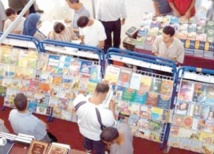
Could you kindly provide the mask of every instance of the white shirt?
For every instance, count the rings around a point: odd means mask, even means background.
[[[125,0],[98,0],[97,9],[97,19],[103,21],[115,21],[121,18],[124,19],[128,18],[127,17],[126,7],[125,4]]]
[[[92,25],[84,27],[85,28],[80,28],[79,30],[79,34],[80,36],[84,36],[84,41],[85,45],[88,45],[97,47],[99,43],[99,41],[104,41],[106,38],[106,34],[103,26],[101,22],[97,20],[93,19],[94,21]]]
[[[99,108],[98,109],[100,113],[102,124],[107,127],[116,125],[115,120],[112,111],[104,107],[104,105],[100,104],[101,105],[96,105],[90,102],[89,101],[90,96],[85,97],[85,96],[81,94],[77,96],[73,102],[74,107],[75,106],[79,103],[83,101],[87,101],[87,103],[80,106],[76,112],[78,118],[77,122],[79,127],[80,132],[83,136],[95,141],[99,141],[100,140],[101,128],[100,124],[98,120],[95,108]]]
[[[175,58],[179,63],[183,63],[184,62],[184,58],[185,54],[184,47],[181,41],[178,39],[174,37],[172,44],[168,47],[166,45],[163,41],[163,40],[162,36],[158,36],[154,42],[152,49],[152,50],[153,53],[157,52],[158,53],[160,57],[169,59],[173,60]]]
[[[21,31],[21,33],[20,33],[21,35],[23,30],[25,18],[23,17],[22,17],[19,22],[13,30],[12,32],[15,31]],[[5,32],[10,25],[13,21],[12,21],[9,19],[7,19],[4,24],[4,28],[3,31]]]
[[[0,1],[0,31],[4,30],[3,29],[3,26],[2,21],[6,20],[7,18],[5,13],[5,9],[3,4],[1,0]]]

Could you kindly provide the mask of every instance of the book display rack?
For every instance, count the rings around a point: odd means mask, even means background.
[[[93,93],[97,83],[101,80],[103,72],[104,60],[103,61],[104,56],[103,52],[98,49],[92,47],[82,46],[74,44],[69,44],[48,40],[41,42],[33,48],[25,47],[17,47],[16,39],[15,35],[10,35],[11,39],[15,45],[11,44],[6,46],[7,41],[0,47],[1,59],[0,67],[1,71],[1,86],[6,88],[6,95],[4,100],[4,106],[15,108],[13,101],[16,94],[22,92],[28,97],[28,108],[30,112],[46,115],[48,115],[50,121],[55,117],[67,120],[72,122],[72,102],[76,95],[80,93],[88,94],[89,93]],[[28,38],[22,37],[25,38],[25,43],[31,41]]]
[[[197,69],[193,67],[181,67],[178,72],[178,79],[179,83],[177,96],[175,101],[175,105],[172,118],[172,123],[169,136],[168,145],[169,146],[206,154],[213,153],[214,151],[214,134],[213,136],[214,130],[214,96],[213,92],[214,90],[214,71],[206,69]]]
[[[168,129],[168,116],[170,112],[171,100],[174,89],[175,74],[176,70],[174,62],[163,59],[160,59],[156,57],[140,54],[124,50],[114,49],[109,49],[106,56],[108,64],[105,73],[104,80],[108,81],[112,86],[113,94],[113,98],[117,105],[116,109],[117,117],[118,121],[120,122],[129,124],[135,136],[157,142],[164,143],[166,130]],[[117,66],[112,64],[111,61],[119,61],[130,67]],[[164,76],[163,73],[168,73]]]

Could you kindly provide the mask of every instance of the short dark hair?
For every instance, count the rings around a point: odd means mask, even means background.
[[[17,13],[16,12],[13,8],[7,8],[5,11],[6,16],[8,17]]]
[[[169,26],[165,26],[163,30],[163,33],[168,34],[166,35],[174,36],[175,32],[175,29],[173,27]]]
[[[56,33],[61,33],[65,28],[64,24],[60,22],[56,22],[54,25],[54,28],[53,28]]]
[[[26,96],[22,93],[18,93],[14,99],[14,104],[16,108],[20,111],[24,111],[27,107],[27,100]]]
[[[86,26],[88,23],[89,22],[89,18],[86,16],[82,16],[78,19],[77,23],[78,27],[82,28]]]
[[[102,132],[100,136],[101,140],[107,142],[111,143],[112,142],[119,137],[119,133],[117,129],[113,127],[106,127]]]
[[[105,93],[109,91],[109,86],[107,82],[101,82],[99,83],[98,83],[95,89],[95,92],[100,93]]]
[[[70,3],[79,3],[79,0],[69,0]]]

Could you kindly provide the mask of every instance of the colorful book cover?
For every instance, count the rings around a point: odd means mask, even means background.
[[[59,87],[61,86],[51,85],[50,86],[50,96],[58,96],[59,93],[61,88]]]
[[[182,115],[186,115],[188,110],[189,103],[184,101],[177,100],[175,113],[178,114]]]
[[[210,111],[211,111],[211,109],[209,105],[203,105],[201,110],[201,114],[200,114],[202,119],[208,119]]]
[[[202,142],[209,144],[213,144],[214,138],[214,134],[213,133],[209,133],[201,131],[200,133],[199,140]]]
[[[152,77],[144,75],[142,75],[140,85],[139,91],[146,92],[150,91],[150,89],[152,81]]]
[[[214,52],[214,43],[209,42],[205,42],[204,47],[204,57],[206,58],[213,59],[214,55],[213,50]]]
[[[161,89],[160,90],[160,94],[170,96],[172,95],[173,87],[173,81],[172,80],[162,79]]]
[[[141,105],[138,103],[131,102],[129,108],[129,109],[131,113],[131,114],[135,114],[139,115],[139,113]]]
[[[21,86],[20,91],[24,93],[28,91],[29,91],[30,81],[31,80],[21,80]]]
[[[58,103],[58,100],[59,98],[55,96],[50,96],[48,106],[53,107],[51,108],[56,108]]]
[[[3,87],[10,88],[12,85],[12,79],[10,78],[6,78],[6,77],[2,79],[2,85]]]
[[[143,94],[141,91],[137,91],[136,90],[135,95],[133,102],[138,103],[142,105],[144,105],[146,103],[147,97],[147,92],[143,92]]]
[[[183,120],[183,127],[189,129],[192,127],[193,121],[192,117],[190,116],[185,116]]]
[[[200,153],[202,149],[202,142],[196,140],[192,140],[191,143],[191,149],[190,150],[194,152]]]
[[[33,100],[28,100],[28,111],[32,113],[35,113],[37,109],[37,104],[38,102],[36,100],[32,99]]]
[[[123,93],[125,88],[121,86],[114,86],[114,97],[117,99],[122,99]]]
[[[101,81],[101,66],[99,65],[92,65],[90,71],[90,80],[93,81],[97,81],[95,82]]]
[[[21,89],[21,80],[19,79],[12,79],[11,82],[12,80],[10,88],[16,89],[19,90]]]
[[[10,60],[10,64],[17,66],[19,61],[20,49],[16,48],[12,48]]]
[[[121,123],[126,123],[127,125],[129,118],[129,114],[121,112],[120,112],[118,116],[118,122]]]
[[[49,54],[45,53],[40,53],[39,56],[38,65],[37,66],[37,70],[44,71],[47,69],[48,60]]]
[[[72,91],[70,89],[60,88],[59,89],[59,90],[57,94],[57,97],[62,98],[64,98],[69,99],[73,97]]]
[[[62,110],[66,110],[68,106],[69,102],[69,99],[61,98],[59,98],[57,107]]]
[[[205,104],[209,105],[213,105],[214,101],[214,86],[212,85],[208,85],[207,88],[207,93],[206,97]]]
[[[30,80],[29,87],[29,91],[36,92],[37,91],[39,86],[39,82],[38,81]]]
[[[6,76],[7,65],[5,64],[0,63],[0,77],[2,77]]]
[[[170,136],[177,137],[178,137],[178,135],[180,127],[175,125],[172,125],[170,129]]]
[[[50,72],[44,71],[40,72],[37,71],[37,76],[39,72],[39,80],[39,81],[45,83],[52,83],[53,81],[53,76]]]
[[[93,64],[93,62],[91,61],[82,61],[80,69],[80,73],[86,75],[90,76],[88,75],[90,75],[91,67]]]
[[[140,130],[141,129],[147,129],[148,130],[149,129],[149,125],[150,119],[139,118],[137,124]]]
[[[14,77],[15,73],[15,67],[16,69],[15,65],[8,65],[6,72],[5,71],[6,76],[10,77]]]
[[[10,107],[15,108],[14,101],[15,96],[19,93],[19,91],[9,88],[7,88],[6,95],[6,97],[4,99],[4,105]]]
[[[160,121],[150,120],[149,123],[149,128],[148,129],[152,131],[159,132],[160,132],[162,127],[162,123]]]
[[[199,132],[194,130],[188,129],[181,127],[180,126],[178,136],[181,138],[196,139],[198,139],[200,134]]]
[[[130,114],[128,121],[128,124],[131,126],[137,126],[138,124],[138,122],[140,118],[138,115],[134,114]]]
[[[179,148],[180,140],[180,138],[171,136],[169,136],[168,142],[168,146],[175,147],[175,148]]]
[[[190,36],[193,36],[189,34],[188,33],[187,38],[184,44],[185,50],[185,54],[192,55],[196,54],[194,53],[195,45],[195,41],[191,39],[194,39]]]
[[[151,119],[151,107],[146,106],[142,105],[140,108],[140,115],[142,118]]]
[[[69,75],[75,76],[75,77],[79,75],[80,71],[81,63],[82,61],[78,59],[74,59],[71,61],[70,70],[70,74]]]
[[[10,64],[10,62],[11,58],[10,60],[11,55],[12,51],[11,53],[11,48],[8,46],[3,46],[5,47],[1,47],[1,63],[8,64]]]
[[[62,85],[61,83],[62,88],[69,89],[71,88],[72,82],[73,81],[72,77],[68,76],[63,76],[62,81]]]
[[[180,115],[174,115],[173,118],[173,124],[178,126],[181,127],[183,123],[184,116]]]
[[[164,109],[169,109],[171,100],[171,96],[161,95],[159,95],[158,102],[157,103],[157,107]]]
[[[206,120],[205,125],[205,129],[203,130],[210,133],[214,133],[214,120],[212,119],[208,119],[210,120]]]
[[[71,87],[72,90],[76,90],[76,92],[79,88],[80,82],[80,76],[75,76],[73,79]]]
[[[135,95],[135,90],[130,88],[124,88],[124,90],[122,96],[122,100],[124,100],[128,101],[133,102]]]
[[[45,94],[37,93],[35,93],[34,98],[37,103],[37,107],[47,108],[49,101],[49,96]]]
[[[158,78],[153,78],[152,80],[152,84],[150,88],[150,91],[154,92],[159,93],[161,89],[162,79]]]
[[[48,58],[48,62],[46,71],[53,73],[57,73],[58,71],[59,64],[60,60],[60,56],[56,55],[52,55],[50,54]]]
[[[194,86],[194,88],[193,101],[197,103],[201,103],[205,102],[206,98],[206,90],[207,86],[206,85],[202,83],[196,82]]]
[[[39,106],[37,106],[36,111],[36,113],[44,115],[46,115],[47,111],[47,107]]]
[[[38,88],[38,92],[42,94],[44,93],[49,94],[51,89],[50,85],[46,83],[39,83]]]
[[[38,59],[38,55],[37,51],[33,50],[29,50],[31,51],[28,50],[29,53],[28,54],[28,62],[27,67],[32,69],[36,69],[37,67]]]
[[[86,91],[91,94],[93,94],[96,88],[97,84],[97,82],[93,80],[89,79],[87,83],[87,90]]]
[[[116,108],[118,108],[115,110],[128,114],[130,114],[130,110],[129,109],[130,103],[126,101],[120,100],[118,100],[118,103]]]
[[[20,50],[20,53],[18,62],[18,66],[21,67],[26,68],[28,65],[28,54],[29,54],[28,50]]]
[[[58,72],[56,73],[60,74],[67,75],[69,74],[69,72],[71,61],[74,59],[70,56],[67,56],[61,55],[60,58],[59,67],[58,68]]]
[[[105,73],[104,81],[105,80],[109,82],[109,83],[116,84],[117,83],[120,72],[120,68],[119,67],[115,67],[115,66],[114,66],[111,65],[107,66]]]
[[[213,144],[203,144],[202,147],[202,151],[201,149],[202,154],[213,154],[214,152],[214,148]]]
[[[158,98],[159,94],[158,96],[158,93],[152,92],[148,92],[146,103],[146,105],[151,106],[157,106]]]
[[[90,77],[88,76],[81,76],[80,80],[81,82],[79,84],[79,90],[82,91],[86,92],[87,90],[88,80],[89,82]]]
[[[118,86],[121,86],[127,88],[129,87],[129,85],[131,77],[132,70],[127,68],[121,68],[120,70],[119,77],[117,83]]]
[[[54,74],[53,76],[52,83],[51,84],[55,86],[61,86],[62,80],[62,76],[57,74]]]
[[[139,90],[140,87],[141,77],[143,75],[133,72],[131,78],[129,87],[132,89]]]
[[[181,80],[183,81],[181,82],[179,91],[178,95],[178,99],[187,101],[191,101],[193,96],[194,88],[194,83],[190,81],[185,80]]]
[[[158,121],[162,120],[163,109],[155,107],[152,107],[151,112],[151,116],[152,120],[158,120]]]
[[[193,119],[193,123],[191,129],[196,130],[198,130],[199,120],[199,118],[195,117],[197,118],[193,117],[192,121]]]

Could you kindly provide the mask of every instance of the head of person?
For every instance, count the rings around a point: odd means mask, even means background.
[[[87,26],[89,22],[89,18],[86,16],[82,16],[78,19],[77,23],[78,27],[83,28]]]
[[[18,111],[25,111],[27,107],[27,103],[28,104],[26,96],[22,93],[18,93],[14,99],[14,104]]]
[[[32,13],[29,15],[28,16],[25,21],[24,24],[23,34],[26,35],[34,36],[35,32],[39,29],[37,27],[39,26],[40,22],[40,16],[38,14]]]
[[[163,38],[163,42],[166,43],[172,42],[174,37],[175,31],[176,30],[172,27],[170,26],[165,26],[163,30],[162,36]]]
[[[107,127],[104,129],[103,130],[100,136],[100,137],[103,142],[104,143],[108,145],[115,143],[119,136],[119,133],[117,129],[113,127]]]
[[[78,10],[79,0],[66,0],[67,3],[70,8],[74,10]]]
[[[55,23],[53,28],[55,33],[60,34],[65,28],[64,24],[60,22],[57,22]]]
[[[16,19],[17,15],[16,11],[12,8],[9,8],[5,10],[5,13],[8,18],[12,21],[14,21]]]
[[[107,95],[109,91],[109,87],[108,83],[103,81],[103,82],[98,83],[95,89],[95,95],[98,96],[101,101],[101,102],[105,100]]]

